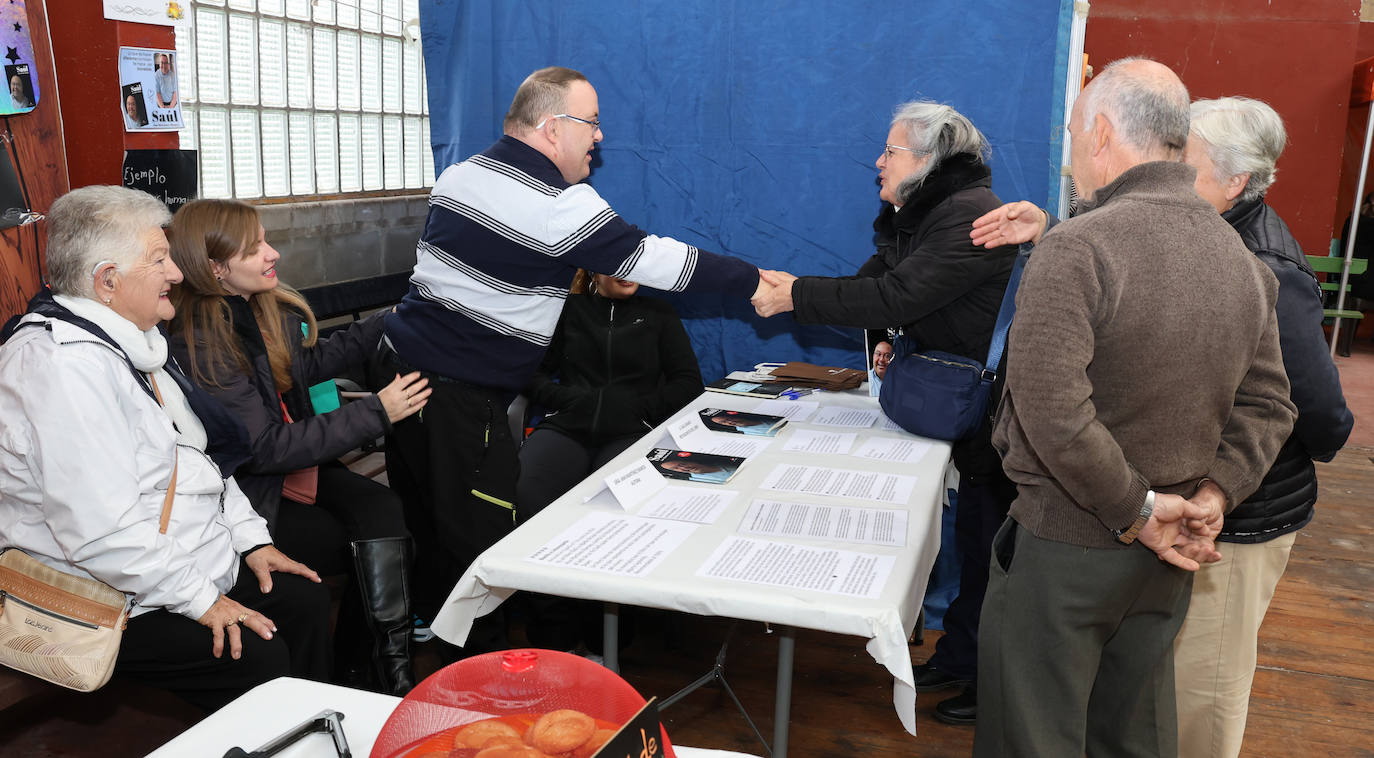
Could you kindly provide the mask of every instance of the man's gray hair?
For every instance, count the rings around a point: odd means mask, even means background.
[[[1140,75],[1129,72],[1130,64],[1143,62],[1158,63],[1145,58],[1131,57],[1114,61],[1092,80],[1091,87],[1083,93],[1083,130],[1090,130],[1095,116],[1100,113],[1108,116],[1124,142],[1147,158],[1170,160],[1181,160],[1189,129],[1189,98],[1186,88],[1176,76]]]
[[[96,265],[107,260],[114,263],[118,271],[124,271],[145,253],[144,235],[151,229],[161,228],[171,222],[171,214],[161,201],[147,193],[123,187],[95,185],[74,189],[54,201],[47,215],[47,257],[50,287],[55,294],[90,298],[94,296],[93,275]]]
[[[1250,176],[1239,198],[1244,202],[1261,198],[1276,179],[1276,163],[1286,145],[1286,131],[1280,116],[1265,102],[1243,97],[1226,97],[1216,99],[1195,101],[1191,106],[1191,136],[1201,140],[1215,168],[1214,179],[1223,184],[1232,177],[1246,173]]]
[[[542,117],[565,111],[568,90],[574,81],[588,81],[580,71],[558,66],[552,66],[537,70],[529,75],[518,88],[503,122],[504,134],[511,134],[535,127]]]
[[[909,147],[919,155],[928,155],[930,159],[922,169],[902,182],[896,193],[899,200],[904,204],[932,173],[948,158],[963,154],[972,156],[979,165],[985,163],[990,152],[986,138],[967,118],[950,106],[930,101],[912,101],[900,104],[895,110],[890,126],[901,128],[907,138]]]

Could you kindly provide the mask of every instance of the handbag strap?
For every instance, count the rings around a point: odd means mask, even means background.
[[[988,382],[994,381],[1001,368],[1001,362],[1005,349],[1008,332],[1016,310],[1015,297],[1024,267],[1029,257],[1029,250],[1017,254],[1008,282],[998,314],[985,366],[984,380]]]
[[[174,444],[174,464],[167,491],[159,518],[159,533],[166,535],[169,524],[172,505],[174,499],[178,464],[177,460],[178,454]],[[160,391],[153,375],[149,372],[148,377],[159,405],[164,405]]]

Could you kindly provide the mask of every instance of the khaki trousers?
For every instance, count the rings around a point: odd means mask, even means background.
[[[1222,560],[1204,565],[1194,578],[1192,600],[1174,647],[1180,758],[1234,758],[1239,755],[1248,711],[1248,704],[1257,658],[1257,634],[1277,585],[1285,569],[1296,535],[1296,531],[1265,543],[1218,543]]]

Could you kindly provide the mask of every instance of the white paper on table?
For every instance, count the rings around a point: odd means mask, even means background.
[[[669,486],[659,492],[639,510],[637,515],[644,518],[664,519],[703,524],[711,524],[716,522],[739,491],[707,489],[697,487]]]
[[[840,406],[822,406],[809,423],[820,425],[868,428],[872,426],[881,415],[880,411],[873,409],[859,409]]]
[[[896,547],[904,547],[906,543],[908,513],[901,509],[879,509],[755,499],[741,521],[739,532],[771,536],[809,538]]]
[[[788,464],[780,464],[773,469],[760,485],[758,489],[872,500],[902,505],[908,501],[918,477],[864,471],[827,468]]]
[[[726,579],[874,599],[880,596],[895,563],[895,556],[820,548],[730,536],[713,553],[697,572],[697,576]]]
[[[906,430],[894,421],[885,415],[882,415],[879,420],[879,428],[883,430],[892,431],[898,431],[905,432]]]
[[[592,511],[524,559],[530,562],[588,570],[625,576],[645,576],[698,528],[692,524],[622,515],[601,511]]]
[[[707,429],[696,414],[690,414],[672,424],[669,428],[669,432],[678,448],[687,451],[747,458],[756,455],[768,447],[773,438],[748,437],[731,433],[715,432]]]
[[[846,454],[851,450],[857,435],[853,433],[827,432],[798,428],[784,442],[783,450],[819,454]]]
[[[923,439],[874,437],[865,440],[853,454],[855,457],[888,462],[917,463],[933,445]]]
[[[640,458],[633,463],[612,473],[603,480],[622,508],[628,511],[667,486],[667,479],[645,458]]]
[[[752,410],[757,413],[782,416],[796,422],[804,422],[819,408],[819,403],[814,401],[786,400],[768,399],[759,402]]]

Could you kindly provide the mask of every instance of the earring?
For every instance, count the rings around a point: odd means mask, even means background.
[[[112,301],[112,298],[106,297],[103,302],[106,306],[110,305]]]

